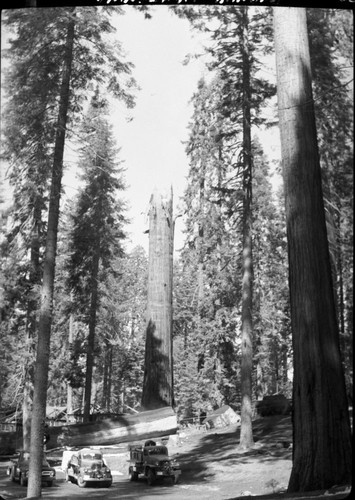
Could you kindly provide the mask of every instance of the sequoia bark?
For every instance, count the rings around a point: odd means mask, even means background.
[[[291,309],[294,361],[293,398],[293,466],[288,488],[290,492],[323,489],[333,486],[351,483],[351,445],[350,428],[344,379],[340,356],[339,339],[326,228],[311,82],[311,72],[306,17],[306,10],[302,8],[275,7],[274,12],[275,40],[277,73],[278,101],[286,211]]]
[[[164,198],[156,191],[152,194],[150,206],[149,243],[148,297],[147,302],[145,365],[142,400],[142,406],[147,410],[157,409],[166,406],[173,406],[173,379],[172,356],[172,270],[173,248],[173,236],[172,193]]]

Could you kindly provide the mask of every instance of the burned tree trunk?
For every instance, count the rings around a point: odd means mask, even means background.
[[[148,289],[146,328],[145,364],[142,401],[142,405],[145,409],[150,410],[173,405],[172,342],[172,274],[173,240],[172,191],[170,196],[162,197],[156,190],[151,197],[149,217],[149,256]]]

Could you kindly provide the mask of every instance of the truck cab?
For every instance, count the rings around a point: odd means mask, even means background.
[[[165,445],[158,445],[153,441],[148,441],[143,446],[139,445],[134,445],[130,446],[130,458],[129,475],[131,481],[136,481],[141,474],[146,479],[149,485],[152,485],[159,480],[167,480],[172,484],[176,483],[181,473],[180,465],[173,458],[169,457],[168,450]]]

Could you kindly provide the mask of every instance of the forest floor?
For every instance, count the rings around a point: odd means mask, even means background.
[[[292,466],[292,431],[291,420],[289,416],[260,417],[252,423],[255,445],[251,450],[243,451],[238,449],[240,427],[236,426],[206,430],[193,427],[182,430],[178,435],[170,437],[167,444],[170,455],[175,457],[181,464],[182,473],[178,483],[174,487],[161,485],[150,487],[143,478],[136,482],[128,481],[128,456],[127,445],[104,448],[103,451],[114,476],[114,482],[111,488],[102,490],[96,489],[80,489],[76,485],[64,482],[64,474],[61,469],[59,455],[57,465],[57,484],[52,488],[44,488],[42,492],[43,498],[54,500],[93,499],[136,499],[153,500],[158,497],[171,500],[220,500],[224,499],[235,500],[250,496],[256,499],[298,499],[328,499],[337,500],[349,497],[350,488],[332,488],[327,491],[320,491],[289,495],[286,491]],[[26,497],[25,491],[20,486],[0,477],[0,497],[13,500]],[[53,459],[54,455],[49,449],[47,455]],[[20,496],[15,494],[21,491]]]
[[[186,483],[191,484],[198,482],[208,483],[210,487],[215,487],[215,498],[226,498],[233,499],[249,496],[266,499],[281,498],[324,498],[347,498],[351,488],[344,489],[335,487],[326,492],[316,492],[299,495],[292,495],[286,493],[292,466],[292,425],[290,416],[272,416],[257,418],[253,423],[253,433],[255,445],[252,449],[245,451],[238,449],[240,426],[231,426],[220,429],[213,429],[203,432],[190,429],[186,430],[175,445],[169,445],[169,452],[176,455],[182,466],[182,477]],[[218,496],[218,489],[224,490],[223,497]],[[229,486],[229,492],[221,486]],[[196,498],[203,499],[196,494]]]

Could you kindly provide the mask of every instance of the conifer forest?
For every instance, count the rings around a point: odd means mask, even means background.
[[[149,230],[150,249],[127,245],[128,223],[126,188],[125,172],[129,169],[113,127],[112,102],[119,102],[122,109],[134,109],[139,89],[134,63],[129,59],[112,20],[135,8],[148,24],[155,10],[144,3],[139,6],[95,6],[2,10],[2,27],[9,37],[2,49],[1,164],[0,225],[0,415],[13,410],[22,424],[24,446],[34,456],[29,486],[32,495],[37,495],[46,407],[66,407],[67,416],[74,415],[88,423],[93,413],[112,415],[172,406],[180,423],[193,423],[226,404],[241,416],[240,448],[253,447],[253,424],[258,402],[268,395],[282,394],[293,404],[293,466],[289,486],[290,492],[327,487],[329,475],[333,485],[351,482],[351,429],[349,411],[352,407],[353,379],[353,14],[350,9],[273,7],[235,4],[156,6],[187,22],[193,32],[209,38],[205,48],[205,71],[191,92],[191,114],[185,148],[188,173],[178,212],[168,201],[146,192],[147,205],[151,197],[150,218],[163,206],[170,231]],[[275,131],[281,146],[280,161],[270,160],[262,131]],[[174,224],[178,217],[184,223],[182,248],[174,250]],[[62,178],[71,169],[78,177],[75,193],[67,194]],[[166,237],[167,257],[152,256]],[[164,303],[164,321],[156,326],[151,318],[159,316]],[[274,73],[265,70],[265,61],[273,61]],[[155,293],[163,279],[166,295]],[[75,149],[74,161],[66,158]]]

